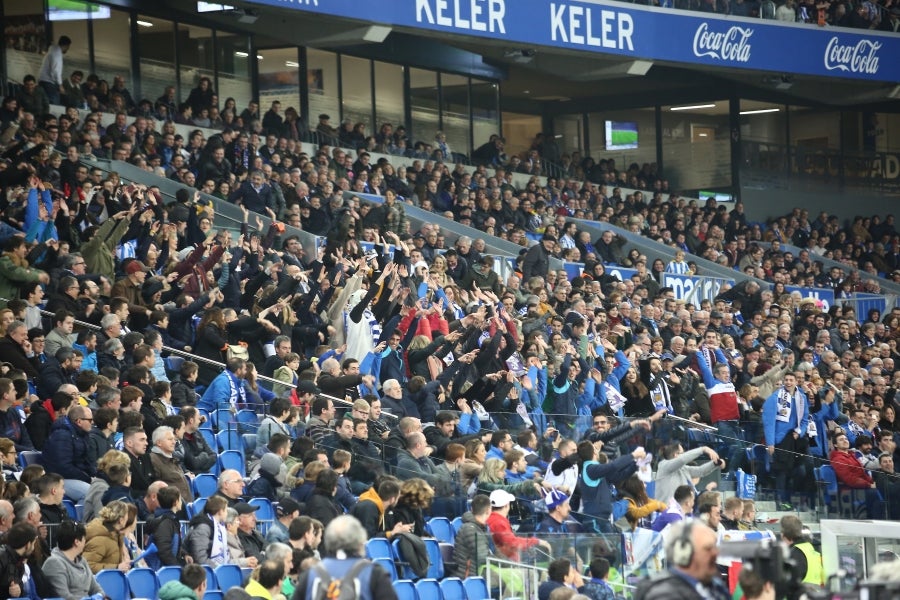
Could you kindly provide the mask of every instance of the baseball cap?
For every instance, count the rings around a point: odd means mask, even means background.
[[[674,361],[674,357],[672,353],[667,351],[662,354],[660,358],[662,361],[666,361],[666,360],[670,361]]]
[[[319,394],[322,391],[317,387],[314,382],[307,380],[301,380],[297,385],[297,391],[303,393]]]
[[[277,516],[285,516],[302,510],[301,504],[292,498],[288,497],[280,500],[276,508]]]
[[[516,499],[514,495],[502,489],[497,489],[490,493],[490,503],[493,508],[501,508],[506,506]]]
[[[240,515],[250,514],[256,512],[258,509],[258,507],[245,502],[239,502],[234,504],[232,508]]]

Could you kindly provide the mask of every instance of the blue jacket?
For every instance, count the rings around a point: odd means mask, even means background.
[[[766,444],[774,446],[779,444],[785,437],[789,433],[798,427],[798,404],[802,404],[802,414],[799,420],[800,436],[806,436],[809,419],[809,407],[807,398],[803,392],[797,390],[794,395],[794,400],[791,404],[790,414],[787,421],[776,419],[779,413],[778,406],[778,395],[784,388],[779,386],[765,401],[762,412],[762,419]]]
[[[638,467],[633,457],[629,454],[612,461],[602,463],[591,461],[584,463],[576,486],[580,490],[582,503],[581,508],[581,513],[603,520],[609,519],[612,513],[612,485],[623,481],[636,472]]]
[[[67,417],[60,417],[52,424],[50,436],[45,443],[40,460],[46,471],[56,473],[67,479],[79,480],[90,483],[92,476],[96,470],[96,465],[91,464],[87,457],[87,440],[89,432],[83,430],[74,425]]]
[[[235,375],[226,369],[214,378],[198,402],[197,407],[213,412],[222,405],[229,405],[233,403],[237,408],[237,404],[246,404],[246,393],[243,386],[243,381],[238,379]]]

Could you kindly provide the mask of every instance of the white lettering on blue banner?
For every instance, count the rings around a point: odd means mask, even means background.
[[[860,40],[854,44],[841,44],[837,36],[831,38],[826,47],[824,59],[825,68],[830,71],[835,70],[851,73],[875,75],[879,72],[879,58],[877,54],[883,43],[866,39]]]
[[[826,312],[835,302],[834,290],[823,288],[811,288],[796,286],[785,286],[785,290],[789,293],[797,292],[800,293],[802,298],[810,298],[822,303],[821,309]]]
[[[746,63],[750,61],[752,47],[749,40],[755,31],[748,27],[731,26],[723,32],[709,31],[709,23],[704,22],[697,28],[693,40],[693,54],[698,57],[707,57],[726,62]]]
[[[592,47],[634,51],[633,35],[634,31],[634,22],[629,14],[612,10],[599,9],[595,11],[595,7],[565,4],[558,4],[550,2],[550,21],[551,39],[562,43]]]
[[[505,0],[416,0],[416,19],[418,23],[463,30],[506,34],[505,18],[506,14]]]
[[[733,286],[735,281],[722,279],[663,273],[663,286],[672,288],[676,299],[698,304],[703,300],[713,300],[720,292],[725,284]]]

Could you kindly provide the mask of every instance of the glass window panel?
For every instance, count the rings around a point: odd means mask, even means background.
[[[443,105],[442,112],[443,131],[446,136],[446,142],[452,152],[460,154],[468,154],[471,147],[470,135],[469,78],[464,76],[448,74],[441,74],[441,84]],[[434,142],[435,132],[426,132],[427,137],[418,138],[430,144]]]
[[[692,190],[731,186],[731,140],[729,118],[729,104],[727,100],[716,100],[697,104],[710,104],[715,106],[696,110],[671,110],[671,106],[662,107],[664,171],[661,175],[669,182],[669,188]],[[652,116],[653,110],[648,108],[647,113]],[[592,133],[592,146],[596,145]]]
[[[112,10],[109,19],[93,19],[95,72],[101,81],[100,93],[103,93],[102,81],[106,81],[112,87],[116,76],[123,76],[125,86],[135,101],[131,68],[131,47],[130,18],[128,14],[122,11]]]
[[[72,44],[64,56],[63,65],[63,79],[69,78],[72,72],[78,70],[82,71],[84,77],[91,73],[90,64],[90,51],[88,39],[88,19],[99,17],[108,12],[108,8],[90,4],[72,2],[66,16],[66,20],[53,22],[54,42],[64,35],[72,39]]]
[[[42,58],[47,48],[45,22],[43,10],[43,3],[32,0],[4,0],[4,43],[6,47],[7,76],[12,82],[21,83],[26,75],[31,74],[37,77],[42,62]]]
[[[469,148],[454,151],[470,154],[473,147],[477,148],[489,141],[491,134],[500,134],[500,114],[498,104],[498,84],[473,78],[471,89],[472,121],[473,139]]]
[[[296,47],[275,49],[259,50],[258,68],[259,74],[260,110],[262,117],[271,107],[271,103],[277,100],[282,104],[280,114],[283,118],[286,110],[291,107],[300,113],[299,73],[298,52]]]
[[[216,44],[218,75],[218,94],[220,99],[231,97],[235,99],[238,115],[247,108],[252,98],[252,88],[251,79],[249,37],[245,35],[217,31]]]
[[[338,91],[338,78],[337,57],[336,53],[308,48],[306,53],[307,61],[307,76],[309,93],[308,97],[310,116],[310,125],[313,129],[317,126],[319,114],[329,114],[331,126],[336,128],[339,124],[340,106]]]
[[[404,124],[404,101],[403,84],[404,66],[376,61],[374,64],[376,88],[378,92],[376,96],[376,128],[379,129],[373,133],[378,133],[383,124],[390,123],[395,130],[398,125]]]
[[[439,118],[438,95],[437,72],[414,68],[410,68],[410,96],[412,119],[409,143],[414,143],[413,140],[426,139],[426,135],[432,134],[439,129]]]
[[[194,88],[198,87],[201,77],[206,77],[215,83],[214,48],[212,29],[179,23],[177,31],[177,43],[179,51],[180,65],[180,71],[178,75],[180,101],[186,101]],[[224,104],[224,99],[230,94],[221,94],[219,103],[220,107]],[[241,108],[237,110],[238,115]]]
[[[177,78],[175,66],[175,29],[172,21],[139,15],[137,20],[140,54],[140,60],[142,96],[153,102],[165,95],[166,88],[173,85]]]
[[[554,130],[556,137],[556,145],[560,156],[557,165],[562,167],[564,174],[573,175],[579,166],[584,152],[583,127],[584,123],[581,115],[565,115],[554,118]],[[561,174],[555,171],[556,174]]]
[[[774,105],[770,103],[741,99],[740,104],[740,124],[743,165],[743,170],[758,170],[764,173],[774,173],[783,174],[787,166],[788,156],[785,137],[787,114],[784,105]]]
[[[369,135],[373,132],[370,60],[347,56],[342,56],[341,74],[342,78],[342,94],[343,116],[345,121],[350,120],[355,126],[360,123],[365,125],[365,135]]]

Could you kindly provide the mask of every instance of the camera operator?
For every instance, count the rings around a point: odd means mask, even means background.
[[[717,561],[718,556],[717,533],[699,520],[687,520],[673,524],[666,548],[666,558],[670,566],[669,570],[653,578],[640,583],[635,594],[635,600],[724,600],[731,597],[726,585],[719,579]]]

